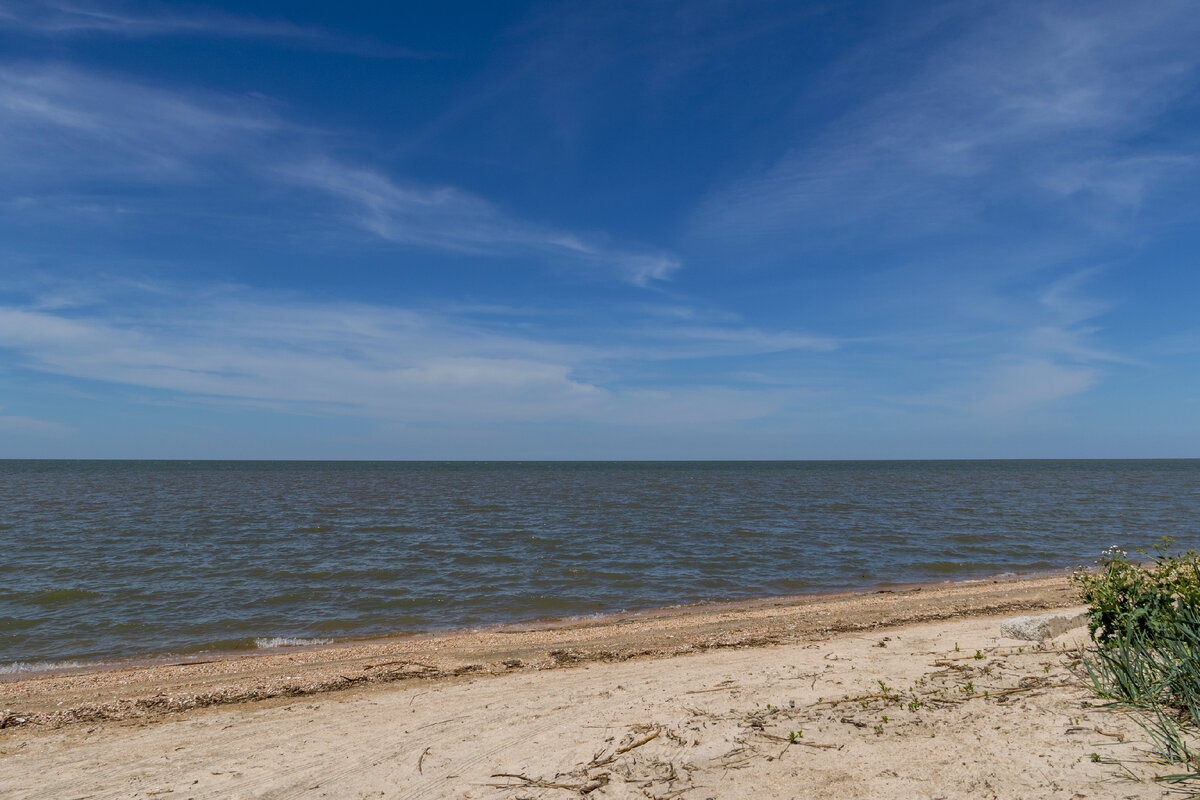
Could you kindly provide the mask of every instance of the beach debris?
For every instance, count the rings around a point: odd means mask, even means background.
[[[536,788],[569,791],[585,797],[616,780],[625,785],[637,785],[646,797],[656,800],[668,800],[694,788],[689,777],[681,776],[674,762],[654,755],[640,756],[633,752],[664,735],[673,742],[667,746],[673,751],[686,745],[686,741],[661,725],[642,724],[633,726],[624,737],[625,743],[608,752],[604,749],[594,755],[590,761],[579,765],[573,769],[547,778],[536,777],[521,773],[494,773],[490,777],[506,779],[504,783],[489,784],[495,788],[506,789]],[[649,792],[657,785],[663,794]],[[685,764],[683,768],[688,773],[693,768]]]
[[[423,761],[426,755],[430,754],[431,747],[427,746],[422,752],[418,758],[417,763],[418,774],[423,774]]]
[[[23,716],[6,709],[0,713],[0,729],[12,726],[23,725],[28,722],[28,716]]]
[[[563,666],[581,662],[585,660],[585,655],[576,649],[570,648],[553,649],[547,653],[552,660],[553,666]]]
[[[490,776],[494,778],[504,778],[521,781],[521,784],[492,784],[498,788],[516,788],[529,787],[570,790],[585,796],[601,788],[609,783],[610,779],[607,773],[603,773],[588,782],[579,784],[573,784],[541,780],[520,774],[506,773],[497,773]]]
[[[698,694],[722,691],[729,691],[743,688],[738,685],[727,685],[725,686],[719,686],[711,688],[687,691],[683,694]]]
[[[636,748],[646,744],[660,735],[663,730],[660,728],[655,728],[652,732],[642,737],[631,743],[618,748],[616,753],[621,754],[626,753]]]
[[[1010,619],[1002,623],[1000,630],[1002,637],[1027,641],[1040,641],[1054,637],[1085,624],[1086,618],[1085,611],[1074,614],[1053,614],[1038,616],[1026,616]]]

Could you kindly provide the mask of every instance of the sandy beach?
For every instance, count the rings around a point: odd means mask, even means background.
[[[878,592],[675,609],[606,619],[344,644],[317,649],[28,677],[0,682],[0,796],[8,798],[366,798],[738,798],[742,797],[1083,798],[1162,797],[1165,789],[1151,778],[1172,770],[1150,762],[1144,732],[1123,714],[1099,708],[1070,672],[1069,648],[1086,635],[1080,627],[1042,644],[1003,638],[999,627],[1006,617],[1081,609],[1065,575],[901,588]]]

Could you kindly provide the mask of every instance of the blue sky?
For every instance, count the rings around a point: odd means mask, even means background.
[[[0,2],[0,456],[152,458],[801,458],[1200,457],[1200,16],[1191,2],[767,3],[763,2],[515,3],[368,4]]]

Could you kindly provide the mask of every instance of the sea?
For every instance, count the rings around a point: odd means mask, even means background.
[[[1200,547],[1200,460],[539,462],[51,461],[0,460],[0,675],[142,658],[321,644],[337,640],[639,611],[659,607],[1050,571],[1092,564],[1105,547],[1144,548],[1167,535],[1182,549]]]

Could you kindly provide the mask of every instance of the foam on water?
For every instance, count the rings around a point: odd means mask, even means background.
[[[6,664],[0,664],[0,675],[9,675],[21,673],[30,673],[77,668],[85,666],[82,662],[70,661],[52,662],[48,661],[34,662],[17,661]]]
[[[269,649],[287,647],[318,646],[332,643],[333,639],[322,638],[276,637],[264,637],[254,639],[255,647],[261,649]]]

